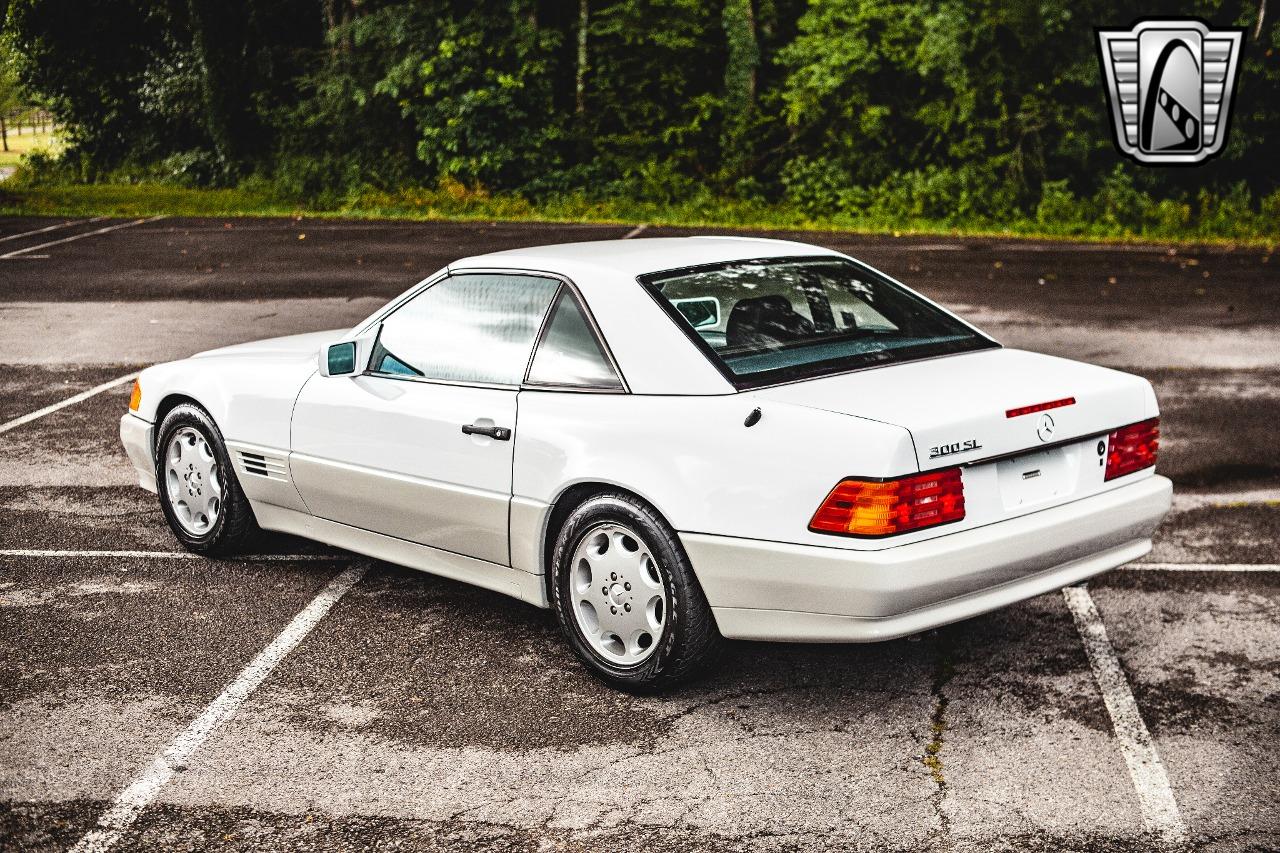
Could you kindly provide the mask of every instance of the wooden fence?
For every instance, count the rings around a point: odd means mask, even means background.
[[[47,110],[35,107],[26,107],[12,110],[0,115],[0,126],[7,135],[18,136],[49,132],[54,128],[55,124],[52,114]]]

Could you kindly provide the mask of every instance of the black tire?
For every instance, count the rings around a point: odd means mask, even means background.
[[[223,556],[242,552],[260,532],[251,507],[240,486],[220,432],[208,413],[197,405],[184,403],[176,406],[166,414],[156,432],[155,457],[157,491],[161,508],[172,532],[187,550],[207,556]],[[216,459],[218,476],[223,488],[221,506],[216,519],[207,531],[197,534],[188,531],[178,519],[168,495],[165,453],[175,433],[184,428],[194,429],[202,435]]]
[[[653,693],[685,682],[712,665],[720,658],[724,645],[708,603],[675,531],[651,506],[627,493],[611,492],[592,496],[574,509],[560,529],[552,555],[552,602],[561,628],[574,653],[593,675],[615,688],[634,693]],[[666,626],[654,652],[637,664],[625,667],[610,661],[593,648],[581,631],[574,616],[570,590],[573,555],[584,538],[605,523],[623,524],[638,533],[648,546],[666,593]]]

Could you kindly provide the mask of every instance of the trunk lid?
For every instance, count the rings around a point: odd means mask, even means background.
[[[1156,415],[1156,401],[1148,381],[1138,377],[1105,368],[1020,350],[994,349],[819,378],[752,392],[759,399],[780,401],[867,418],[906,428],[913,437],[919,470],[924,471],[1041,449],[1103,432]],[[1076,402],[1043,412],[1007,417],[1007,410],[1073,397]]]

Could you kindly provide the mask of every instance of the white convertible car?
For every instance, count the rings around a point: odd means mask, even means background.
[[[1087,578],[1145,555],[1154,529],[1170,506],[1171,483],[1154,473],[1158,435],[1157,402],[1148,381],[1112,370],[1002,347],[969,324],[874,269],[837,252],[799,243],[722,236],[581,243],[493,253],[456,262],[414,287],[356,327],[226,347],[143,371],[120,434],[143,487],[156,491],[173,534],[190,550],[211,555],[235,552],[259,529],[284,531],[504,593],[555,612],[572,648],[589,669],[612,685],[635,690],[671,685],[712,660],[723,638],[856,643],[900,637],[983,613]]]

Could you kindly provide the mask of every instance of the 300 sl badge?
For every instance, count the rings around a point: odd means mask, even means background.
[[[963,441],[929,448],[929,458],[935,458],[978,449],[982,447],[975,438]]]

